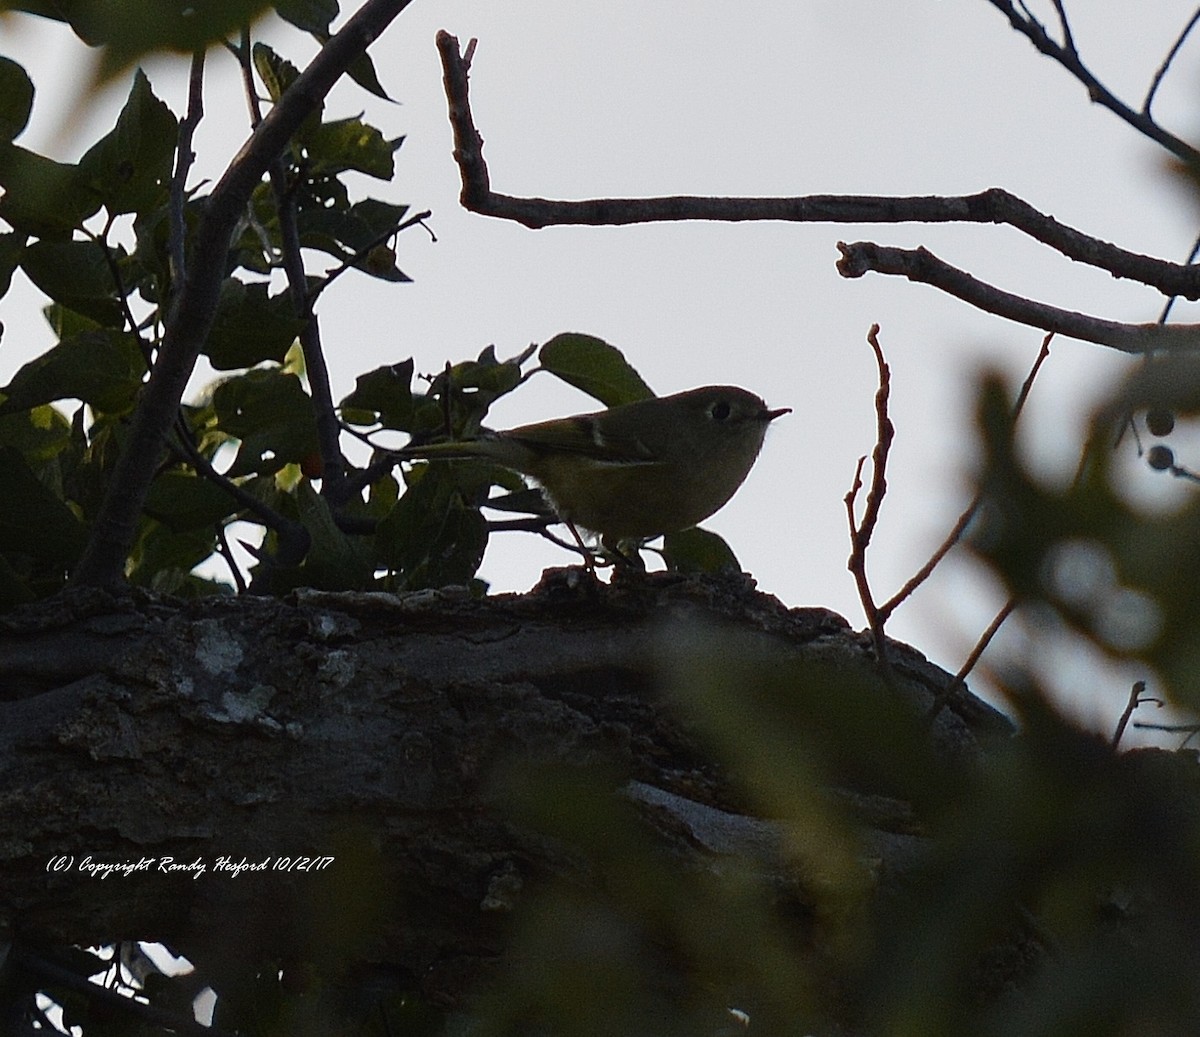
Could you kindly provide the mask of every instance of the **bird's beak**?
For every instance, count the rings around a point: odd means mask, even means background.
[[[767,410],[763,411],[760,418],[765,422],[769,422],[779,417],[792,411],[791,407],[779,408],[781,409]]]

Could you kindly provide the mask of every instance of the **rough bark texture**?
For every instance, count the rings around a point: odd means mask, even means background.
[[[126,939],[158,940],[217,970],[274,957],[320,960],[322,947],[407,969],[430,999],[450,1004],[502,951],[507,910],[529,877],[580,868],[560,845],[516,824],[496,805],[494,771],[510,759],[616,765],[623,789],[670,852],[696,860],[738,851],[769,859],[776,836],[769,823],[741,814],[736,791],[659,689],[664,659],[685,651],[696,630],[731,632],[788,654],[862,674],[873,666],[868,641],[827,610],[785,608],[748,579],[637,575],[602,585],[578,570],[551,571],[531,594],[474,600],[452,590],[399,596],[302,592],[287,600],[244,598],[178,602],[137,594],[79,592],[0,618],[0,914],[14,936],[40,944],[97,944]],[[981,736],[1007,733],[1005,719],[959,688],[930,732],[944,754],[970,757]],[[849,790],[843,793],[875,832],[882,866],[900,869],[916,842],[902,802]],[[912,650],[896,646],[890,691],[927,707],[951,679]],[[275,870],[279,859],[334,858],[309,870]],[[222,860],[269,864],[266,872],[218,873]],[[134,874],[85,872],[90,864],[150,864]],[[164,858],[206,870],[159,873]]]

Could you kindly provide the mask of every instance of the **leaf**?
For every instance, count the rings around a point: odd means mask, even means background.
[[[363,538],[352,538],[340,529],[329,508],[328,502],[315,491],[309,483],[303,482],[295,488],[300,517],[311,537],[310,548],[299,571],[303,574],[303,585],[331,590],[354,589],[366,589],[372,584],[373,568],[370,560],[368,542]]]
[[[210,527],[193,529],[176,533],[163,524],[146,523],[142,535],[131,553],[129,579],[134,584],[147,587],[159,593],[193,597],[216,593],[228,592],[228,587],[194,576],[191,570],[211,557],[216,543],[215,531]]]
[[[66,567],[77,560],[86,542],[87,530],[62,499],[56,496],[40,482],[18,451],[10,446],[0,446],[0,484],[4,491],[4,507],[0,511],[0,552],[7,554],[18,553],[28,555],[40,562]]]
[[[326,34],[326,39],[332,22],[339,15],[339,5],[337,0],[273,0],[273,6],[280,17],[300,29],[313,35]]]
[[[741,565],[725,540],[717,534],[697,527],[664,535],[662,554],[671,571],[714,574],[728,571],[741,572]]]
[[[312,177],[333,176],[352,169],[382,180],[391,180],[394,174],[393,155],[403,142],[403,137],[387,141],[380,131],[355,117],[323,123],[306,137],[305,146]]]
[[[364,51],[352,61],[347,71],[352,80],[372,94],[386,101],[392,101],[391,97],[386,93],[379,80],[372,60],[369,53]],[[327,30],[321,31],[313,31],[312,35],[323,45],[328,42],[330,36]]]
[[[114,128],[87,151],[79,163],[80,172],[111,215],[146,211],[165,201],[179,125],[169,108],[153,94],[148,78],[139,68],[125,104]]]
[[[267,89],[268,95],[274,103],[278,103],[286,91],[300,75],[299,69],[293,64],[264,43],[256,42],[252,49],[252,59],[255,68]]]
[[[18,231],[38,236],[67,235],[100,208],[99,198],[88,188],[76,165],[59,163],[11,143],[0,142],[0,187],[5,189],[0,201],[0,217]]]
[[[85,88],[90,92],[136,62],[144,53],[170,51],[189,54],[220,42],[244,26],[253,24],[269,7],[267,0],[209,0],[198,4],[164,3],[160,0],[59,0],[53,4],[38,3],[39,13],[69,22],[74,32],[89,46],[103,46],[105,50],[97,70]]]
[[[71,425],[67,418],[53,406],[47,404],[0,416],[0,447],[15,448],[35,471],[52,460],[70,444]]]
[[[414,364],[411,358],[398,364],[383,366],[358,377],[353,391],[341,401],[340,409],[359,409],[375,413],[380,424],[387,428],[403,431],[411,431],[414,408],[411,386]]]
[[[15,61],[5,57],[0,57],[0,142],[8,143],[20,135],[26,127],[31,113],[34,94],[34,87],[32,81],[23,67]]]
[[[89,240],[51,241],[41,240],[27,246],[20,265],[31,281],[50,298],[68,308],[107,326],[119,326],[122,320],[122,308],[118,298],[114,276],[105,247],[98,242]],[[112,256],[115,264],[120,254]]]
[[[481,562],[487,541],[487,524],[477,508],[470,504],[456,487],[452,477],[439,477],[430,465],[422,465],[408,473],[409,486],[391,513],[380,523],[376,535],[376,549],[381,565],[401,575],[400,585],[406,590],[470,583]]]
[[[196,529],[209,529],[241,508],[227,492],[211,480],[195,474],[174,469],[159,474],[151,485],[144,508],[146,513],[160,522],[175,534]]]
[[[393,100],[386,92],[378,78],[373,61],[369,53],[365,51],[352,61],[347,71],[352,80],[372,94],[385,101]]]
[[[236,459],[226,474],[232,477],[253,473],[274,473],[289,463],[299,463],[317,449],[313,404],[296,376],[273,370],[254,370],[220,383],[213,392],[213,405],[220,431],[241,441]]]
[[[145,373],[145,362],[134,335],[102,330],[82,333],[63,340],[46,352],[20,368],[3,391],[7,398],[0,405],[0,414],[28,409],[57,400],[77,398],[101,412],[122,413],[130,409]]]
[[[273,297],[268,295],[268,285],[262,281],[248,284],[229,277],[223,284],[214,323],[203,352],[217,370],[231,370],[252,367],[265,361],[282,362],[289,348],[304,325],[304,321],[296,317],[290,297],[285,291]]]
[[[539,360],[543,368],[610,407],[654,397],[653,392],[619,350],[596,337],[580,333],[560,333],[544,344],[539,353]]]
[[[324,251],[338,258],[347,258],[348,254],[364,248],[393,231],[402,220],[410,207],[406,205],[396,205],[372,199],[365,199],[346,209],[331,208],[325,206],[304,208],[297,214],[297,225],[302,245]]]
[[[12,274],[20,263],[27,238],[26,234],[16,231],[8,233],[0,233],[0,297],[6,294],[10,286]]]

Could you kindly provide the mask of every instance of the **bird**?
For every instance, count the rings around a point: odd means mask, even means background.
[[[495,431],[484,430],[470,439],[409,446],[397,451],[400,459],[446,460],[481,457],[528,477],[538,484],[559,519],[566,523],[582,546],[578,528],[594,532],[609,549],[625,541],[640,541],[693,527],[720,509],[743,483],[760,452],[769,424],[792,408],[770,409],[760,396],[739,387],[720,385],[701,387],[663,397],[653,397],[597,411]]]

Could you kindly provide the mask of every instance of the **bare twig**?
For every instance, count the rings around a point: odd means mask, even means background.
[[[859,595],[872,634],[878,663],[886,670],[890,664],[886,655],[885,620],[876,606],[866,571],[866,552],[875,529],[887,489],[886,482],[887,461],[894,435],[894,428],[888,414],[888,401],[890,393],[890,372],[878,340],[879,324],[873,324],[868,332],[867,339],[873,350],[877,365],[879,383],[875,398],[877,425],[876,442],[872,455],[872,478],[862,519],[856,521],[855,508],[858,493],[863,485],[861,476],[865,458],[858,461],[852,486],[844,498],[850,529],[851,551],[847,566],[854,576]]]
[[[1059,20],[1063,38],[1063,46],[1067,53],[1077,56],[1078,52],[1076,47],[1062,0],[1052,0]],[[1028,16],[1032,17],[1027,9],[1022,5]]]
[[[929,577],[940,562],[961,539],[963,533],[979,509],[983,498],[982,491],[978,491],[942,542],[923,566],[898,590],[896,594],[878,609],[885,622],[895,609],[907,599]],[[1019,392],[1014,408],[1014,421],[1019,417],[1040,368],[1049,355],[1049,345],[1054,335],[1048,334],[1043,340],[1037,357]]]
[[[1107,108],[1132,127],[1164,148],[1191,167],[1200,167],[1200,152],[1161,127],[1149,116],[1148,106],[1142,111],[1136,111],[1106,88],[1083,63],[1068,34],[1064,44],[1057,43],[1048,33],[1043,25],[1024,8],[1024,13],[1018,11],[1010,0],[988,0],[991,4],[1007,17],[1011,26],[1029,39],[1039,52],[1054,59],[1084,85],[1092,102]]]
[[[1187,37],[1200,19],[1200,9],[1196,9],[1179,34],[1153,77],[1142,107],[1142,112],[1149,118],[1153,101],[1162,81]]]
[[[191,147],[194,134],[204,115],[203,98],[203,80],[205,52],[199,49],[193,55],[190,69],[187,110],[185,116],[179,123],[175,166],[170,184],[169,205],[168,255],[173,288],[181,285],[186,276],[185,229],[186,180],[196,155]]]
[[[1162,700],[1151,697],[1143,697],[1146,689],[1146,683],[1144,679],[1134,682],[1126,705],[1119,719],[1110,745],[1114,750],[1118,748],[1122,737],[1133,714],[1140,705],[1148,703],[1155,703],[1160,709],[1164,704]]]
[[[214,187],[198,230],[192,268],[168,315],[157,363],[142,396],[74,580],[86,584],[112,584],[120,581],[146,495],[187,383],[214,319],[231,236],[254,187],[304,119],[317,106],[349,66],[412,0],[367,0],[339,32],[326,43],[291,88],[256,129]]]
[[[965,684],[967,678],[1000,628],[1015,609],[1017,603],[1015,599],[1010,599],[1000,610],[978,640],[961,668],[947,685],[936,697],[931,705],[927,720],[931,723],[945,705]]]
[[[1174,304],[1177,300],[1178,296],[1173,295],[1168,298],[1158,319],[1159,324],[1165,324],[1169,316]],[[1184,264],[1189,266],[1193,264],[1200,253],[1200,234],[1194,241],[1187,258]]]
[[[1163,325],[1156,322],[1129,324],[1104,320],[1030,300],[994,287],[945,262],[923,247],[912,250],[887,247],[868,242],[838,243],[843,258],[838,262],[838,270],[845,278],[859,277],[869,271],[904,276],[913,281],[930,284],[987,312],[1050,332],[1136,354],[1157,351],[1195,351],[1200,349],[1200,324]]]
[[[1008,225],[1072,259],[1151,286],[1166,294],[1200,300],[1200,270],[1125,250],[1067,226],[1006,191],[995,187],[973,195],[892,197],[841,195],[736,198],[683,196],[601,199],[572,201],[510,196],[491,191],[489,172],[482,153],[483,143],[470,110],[467,70],[454,36],[441,31],[436,38],[443,65],[445,90],[462,185],[460,199],[465,208],[481,214],[515,221],[532,228],[566,224],[615,225],[678,220],[823,222],[830,223],[987,223]]]
[[[238,594],[244,594],[248,588],[244,577],[234,558],[232,547],[229,543],[225,525],[218,522],[216,529],[216,535],[218,543],[218,554],[223,557],[230,572]]]

